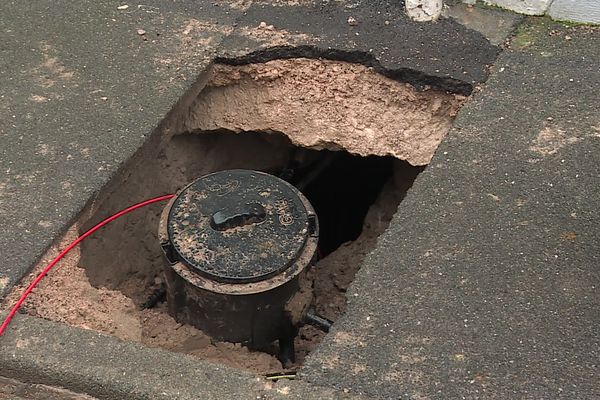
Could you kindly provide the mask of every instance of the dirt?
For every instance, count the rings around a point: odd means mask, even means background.
[[[299,282],[299,289],[287,302],[285,306],[285,311],[289,316],[291,321],[295,326],[300,324],[304,316],[310,307],[313,295],[313,287],[312,282],[314,278],[313,270],[309,270],[306,276],[309,278],[300,277]]]
[[[167,312],[166,303],[159,303],[154,309],[140,310],[132,298],[124,294],[130,287],[144,287],[144,283],[134,276],[119,290],[92,286],[84,268],[79,267],[81,250],[77,247],[44,279],[26,301],[23,308],[30,315],[79,327],[104,332],[126,340],[137,341],[149,346],[192,355],[208,360],[263,374],[281,370],[282,366],[275,356],[275,346],[271,348],[271,353],[251,351],[237,344],[215,341],[193,326],[178,324]],[[346,243],[316,264],[313,270],[315,278],[315,304],[317,313],[334,321],[345,311],[345,293],[364,257],[375,246],[377,237],[385,230],[406,188],[402,187],[405,177],[398,176],[387,184],[376,203],[370,209],[364,224],[363,234],[355,241]],[[68,245],[77,236],[78,226],[73,226],[57,245],[50,249],[31,274],[7,298],[3,305],[3,309],[13,304],[24,288],[34,277],[60,250]],[[296,339],[296,362],[292,369],[302,364],[307,354],[317,346],[325,334],[310,326],[303,326]],[[156,286],[161,283],[160,274],[155,281]]]
[[[541,130],[531,146],[530,145],[530,150],[544,156],[556,154],[562,147],[576,143],[582,139],[578,134],[578,132],[573,132],[571,129],[567,130],[557,128],[546,123],[542,130]]]
[[[24,304],[24,310],[31,315],[65,323],[87,329],[99,330],[116,336],[123,339],[139,340],[141,336],[141,327],[135,315],[135,306],[132,300],[120,292],[101,288],[94,288],[89,284],[84,269],[77,268],[80,248],[76,247],[65,257],[57,267],[43,279]],[[22,282],[27,284],[33,280],[34,276],[57,254],[59,249],[63,249],[77,237],[77,230],[74,226],[67,232],[58,245],[49,250],[29,277]],[[13,304],[24,287],[18,286],[7,298],[4,304]]]
[[[179,324],[167,314],[166,303],[161,303],[154,309],[141,310],[134,304],[133,300],[117,290],[111,290],[103,287],[97,288],[91,285],[86,276],[84,269],[79,267],[79,251],[76,247],[54,270],[43,279],[24,304],[22,309],[30,315],[86,329],[94,330],[113,335],[121,339],[140,342],[148,346],[194,355],[204,359],[260,373],[281,371],[281,365],[275,356],[261,352],[251,352],[246,348],[236,344],[220,342],[212,342],[208,336],[191,326]],[[42,268],[61,250],[76,238],[77,230],[75,226],[49,251],[30,275],[23,280],[23,284],[16,287],[7,297],[3,304],[3,309],[13,304],[27,285]]]
[[[321,60],[293,59],[239,67],[216,66],[208,85],[164,134],[149,142],[98,195],[82,219],[83,228],[108,215],[109,211],[125,208],[133,202],[166,193],[173,193],[189,182],[207,173],[230,168],[245,168],[274,173],[286,167],[294,157],[302,163],[309,162],[316,152],[306,148],[339,150],[343,149],[360,154],[394,154],[416,165],[426,163],[449,126],[463,98],[432,90],[417,92],[412,86],[386,78],[361,65]],[[156,249],[156,229],[162,205],[157,205],[106,228],[106,234],[86,241],[82,247],[82,263],[93,286],[119,289],[138,304],[162,267],[162,256]],[[128,263],[124,263],[112,254],[127,254]],[[306,146],[303,151],[296,152],[293,142]],[[127,284],[133,277],[140,280],[142,285]],[[154,257],[136,257],[144,252],[152,253]],[[433,106],[437,110],[435,115],[430,115]]]
[[[293,146],[285,136],[273,134],[235,134],[224,132],[212,132],[199,134],[181,134],[174,137],[167,143],[165,148],[148,151],[139,161],[125,169],[124,176],[115,178],[115,187],[107,187],[82,218],[82,226],[88,228],[100,219],[108,216],[109,211],[120,210],[136,201],[167,193],[173,193],[200,176],[223,169],[244,168],[272,172],[285,167],[290,162]],[[139,304],[143,302],[148,291],[155,283],[155,277],[162,271],[163,259],[158,244],[157,232],[160,214],[165,204],[158,204],[138,213],[133,213],[125,219],[116,221],[104,229],[104,234],[92,237],[82,243],[81,262],[93,286],[120,290]],[[127,262],[123,263],[121,257],[125,257]]]
[[[293,32],[283,29],[278,29],[262,20],[257,27],[242,27],[238,28],[238,33],[249,38],[259,44],[258,48],[268,48],[278,46],[291,45],[299,43],[314,43],[318,41],[318,39],[305,33]]]
[[[287,60],[277,60],[264,63],[239,66],[215,65],[207,87],[193,106],[185,126],[187,131],[206,131],[224,129],[236,132],[249,131],[269,131],[284,132],[296,145],[316,149],[344,150],[359,155],[390,155],[416,166],[428,165],[435,150],[448,131],[458,110],[466,97],[431,89],[419,91],[409,84],[390,79],[365,66],[337,61],[298,58]]]
[[[249,370],[261,374],[282,370],[281,364],[276,357],[268,353],[252,351],[238,344],[223,342],[213,342],[209,336],[191,326],[179,324],[167,314],[166,303],[161,303],[157,308],[140,311],[139,315],[142,322],[142,343],[151,347],[159,347],[171,351],[193,355],[207,360]]]
[[[41,260],[34,273],[77,236],[103,218],[136,202],[158,195],[175,192],[199,176],[223,169],[244,168],[276,173],[293,164],[310,165],[323,155],[313,149],[344,149],[359,154],[386,154],[403,155],[414,165],[426,163],[449,125],[462,99],[432,90],[420,93],[405,84],[389,80],[364,67],[344,63],[301,59],[241,67],[217,66],[210,84],[183,116],[149,139],[147,143],[90,203],[75,226]],[[163,258],[157,235],[158,221],[164,204],[157,204],[135,212],[113,222],[86,240],[67,257],[43,280],[24,305],[26,312],[35,316],[140,342],[146,345],[197,356],[212,361],[260,373],[277,372],[283,368],[275,356],[276,345],[264,352],[253,352],[239,345],[212,341],[208,336],[193,327],[179,324],[167,314],[166,305],[161,303],[151,310],[139,310],[141,306],[162,283]],[[419,170],[398,161],[393,175],[366,216],[360,237],[339,247],[313,267],[315,300],[314,304],[318,314],[334,321],[345,311],[345,294],[364,258],[375,246],[379,235],[384,231]],[[296,367],[302,364],[307,354],[317,346],[325,334],[310,326],[303,326],[296,339]],[[8,296],[1,308],[8,308],[24,288],[21,284]],[[33,278],[33,274],[22,280],[26,286]],[[423,131],[418,128],[428,124],[434,128]],[[294,142],[310,147],[295,147]]]

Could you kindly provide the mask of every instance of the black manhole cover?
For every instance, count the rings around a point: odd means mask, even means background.
[[[302,252],[314,221],[314,215],[310,216],[301,199],[302,194],[288,183],[274,176],[252,170],[227,170],[204,176],[183,189],[174,202],[168,217],[168,235],[177,257],[189,265],[192,269],[208,278],[221,282],[244,283],[261,281],[284,271],[294,263]]]

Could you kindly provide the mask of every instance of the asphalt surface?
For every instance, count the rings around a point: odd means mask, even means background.
[[[523,17],[518,14],[509,13],[499,8],[487,7],[474,7],[461,2],[458,0],[449,0],[444,2],[445,6],[442,15],[460,22],[468,28],[482,33],[492,44],[500,46],[505,43],[512,33],[516,25],[522,21]]]
[[[76,3],[42,1],[23,5],[15,0],[0,4],[0,30],[5,32],[0,52],[0,172],[0,232],[0,255],[4,261],[0,268],[0,298],[23,276],[82,210],[143,144],[166,135],[186,107],[185,97],[193,98],[203,86],[196,80],[214,58],[239,63],[282,57],[320,56],[375,65],[388,75],[420,85],[431,84],[466,93],[487,78],[487,69],[500,51],[478,32],[468,29],[453,19],[445,19],[435,24],[419,25],[404,17],[401,7],[361,1],[347,8],[339,4],[306,7],[259,4],[243,7],[225,2],[194,2],[190,0],[167,3],[150,0],[142,5],[85,1]],[[264,20],[277,25],[275,33],[256,30]],[[361,16],[359,25],[353,26],[347,23],[350,12]]]
[[[251,373],[204,361],[194,357],[146,347],[137,343],[119,340],[111,336],[92,331],[82,330],[32,317],[19,315],[12,329],[2,339],[0,350],[0,370],[3,376],[33,383],[42,382],[47,385],[67,388],[76,392],[91,395],[103,399],[119,400],[126,399],[174,399],[189,400],[202,399],[211,400],[234,399],[313,400],[325,399],[358,400],[367,398],[353,394],[308,384],[300,381],[282,380],[273,384]]]
[[[496,62],[491,79],[458,116],[454,130],[442,144],[430,166],[421,174],[349,292],[349,310],[301,371],[301,381],[269,385],[254,376],[187,357],[20,315],[0,342],[0,371],[3,376],[58,386],[104,398],[353,398],[363,396],[379,398],[600,398],[598,383],[598,239],[597,231],[599,122],[596,102],[600,79],[599,32],[583,27],[566,28],[534,18],[519,30],[511,48]],[[286,6],[261,3],[234,7],[225,2],[146,2],[119,10],[120,2],[41,2],[32,3],[2,2],[0,28],[5,36],[0,47],[0,194],[1,257],[0,296],[19,279],[140,146],[167,135],[203,84],[199,76],[215,57],[233,64],[283,57],[316,56],[359,62],[419,86],[432,84],[460,93],[469,93],[484,82],[500,48],[489,44],[480,33],[465,28],[453,18],[433,24],[416,24],[403,18],[400,6],[380,2],[330,3],[320,6]]]
[[[26,272],[95,194],[151,135],[212,59],[214,50],[223,36],[221,26],[230,27],[238,11],[229,7],[186,1],[166,4],[155,1],[144,2],[144,7],[133,4],[121,11],[115,2],[80,1],[75,4],[67,1],[43,1],[31,2],[5,1],[0,4],[2,42],[0,49],[0,226],[0,257],[0,297]],[[196,29],[183,35],[193,19],[210,27],[205,30]]]
[[[75,393],[65,390],[37,384],[30,384],[11,379],[0,377],[0,399],[15,400],[92,400],[96,400],[89,396]]]
[[[351,287],[347,312],[302,369],[307,380],[384,398],[599,398],[600,320],[600,273],[600,240],[598,208],[600,201],[600,117],[597,100],[600,89],[600,31],[585,27],[566,28],[545,19],[532,19],[518,30],[511,49],[502,54],[482,92],[461,110],[452,131],[441,145],[428,168],[420,175]]]
[[[412,21],[405,15],[403,2],[378,1],[355,1],[351,5],[341,2],[316,2],[312,5],[284,7],[277,2],[252,4],[238,20],[235,31],[224,40],[219,52],[220,58],[231,59],[230,63],[261,62],[277,58],[310,57],[321,57],[365,64],[392,78],[411,83],[420,88],[431,85],[457,93],[469,94],[474,86],[487,79],[488,69],[501,50],[478,32],[467,28],[453,18],[443,18],[432,24],[424,24]],[[268,26],[273,25],[274,31],[255,29],[262,24]]]

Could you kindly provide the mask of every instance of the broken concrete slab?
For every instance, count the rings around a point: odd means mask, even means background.
[[[429,167],[417,179],[388,229],[358,274],[350,291],[347,312],[304,366],[302,376],[309,381],[385,398],[535,397],[540,398],[594,398],[600,396],[596,365],[600,352],[599,275],[597,270],[600,254],[598,225],[600,132],[596,98],[600,88],[599,52],[600,36],[596,27],[564,27],[547,19],[531,19],[514,38],[519,44],[501,55],[484,90],[459,112],[453,131],[446,137]],[[518,41],[520,34],[526,34],[527,41]]]
[[[485,4],[496,6],[510,10],[519,13],[529,15],[543,15],[551,4],[553,0],[484,0]]]
[[[405,0],[406,14],[412,19],[416,21],[422,22],[429,21],[434,21],[438,19],[441,15],[442,11],[444,5],[442,0]]]
[[[484,4],[501,8],[525,15],[546,15],[555,20],[588,24],[600,24],[600,4],[595,0],[483,0]],[[461,0],[466,4],[475,5],[478,0]],[[448,0],[448,2],[454,3],[455,0]]]
[[[600,24],[600,2],[593,0],[554,0],[549,9],[548,13],[553,19],[583,23]]]
[[[219,53],[218,61],[235,65],[286,58],[322,58],[359,63],[369,66],[393,79],[410,83],[419,88],[430,86],[456,93],[469,94],[475,86],[487,79],[488,69],[501,49],[492,45],[478,32],[468,29],[454,20],[443,18],[434,23],[421,23],[411,20],[405,14],[402,2],[358,1],[351,4],[335,2],[302,4],[284,7],[277,4],[256,3],[251,5],[240,19],[233,33],[225,40]]]

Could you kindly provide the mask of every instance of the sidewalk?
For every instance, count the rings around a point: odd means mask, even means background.
[[[600,229],[600,116],[598,104],[600,89],[600,32],[598,28],[580,27],[566,28],[547,19],[532,18],[519,28],[510,48],[500,56],[485,87],[460,112],[454,127],[424,173],[420,175],[373,254],[359,272],[349,296],[351,300],[346,315],[304,369],[305,379],[385,398],[397,398],[400,392],[407,398],[547,398],[590,399],[599,397],[600,319]],[[348,373],[348,365],[361,366],[362,373]]]
[[[1,57],[0,79],[4,91],[0,98],[0,165],[6,173],[0,184],[0,221],[3,264],[0,268],[0,297],[25,273],[45,249],[144,142],[160,138],[202,86],[198,76],[216,55],[241,57],[318,56],[354,57],[351,61],[369,63],[397,77],[476,94],[461,111],[430,165],[417,179],[374,252],[367,259],[348,294],[348,310],[300,371],[299,380],[271,385],[252,374],[20,314],[0,343],[0,375],[61,387],[107,399],[142,398],[220,399],[227,398],[319,399],[398,398],[599,398],[600,310],[600,238],[597,206],[600,202],[600,118],[597,105],[600,91],[600,32],[597,28],[564,26],[544,18],[528,18],[519,28],[510,47],[494,60],[499,50],[480,35],[449,19],[433,25],[421,25],[399,18],[396,25],[384,23],[396,10],[371,3],[349,8],[337,4],[284,6],[259,3],[247,9],[184,0],[155,13],[156,1],[119,10],[116,4],[54,2],[51,6],[10,2],[0,6],[9,18],[0,20],[0,28],[10,35]],[[270,18],[287,31],[305,32],[274,47],[238,33]],[[193,27],[202,26],[194,40],[205,40],[203,48],[181,39],[193,18]],[[350,14],[367,16],[358,36],[345,22]],[[10,395],[28,397],[28,384]],[[14,383],[0,380],[0,396]],[[304,22],[297,16],[310,9]],[[34,19],[39,30],[30,32]],[[312,44],[301,39],[318,37]]]

